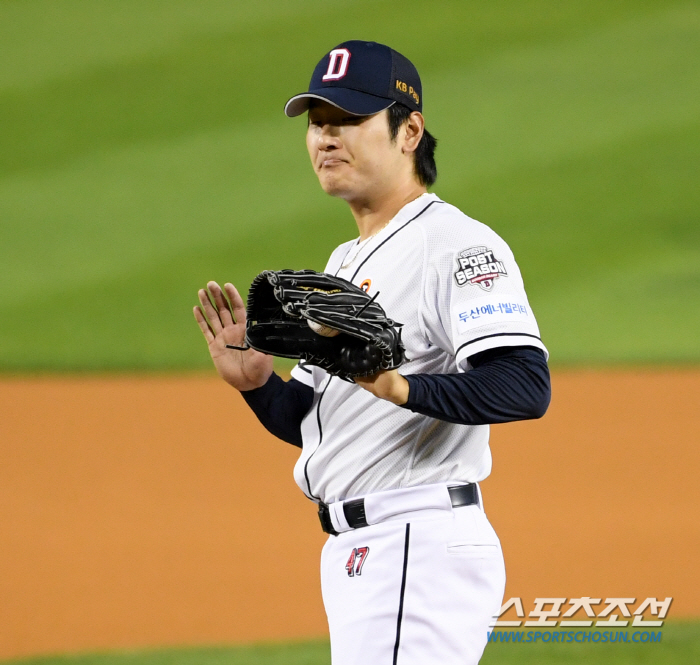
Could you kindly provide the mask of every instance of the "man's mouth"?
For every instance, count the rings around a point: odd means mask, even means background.
[[[347,161],[342,159],[334,158],[327,158],[321,161],[321,168],[327,168],[336,166],[347,163]]]

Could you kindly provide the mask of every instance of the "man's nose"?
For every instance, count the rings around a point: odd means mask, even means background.
[[[319,149],[323,150],[336,149],[341,147],[340,132],[340,128],[336,125],[326,123],[321,128],[319,135]]]

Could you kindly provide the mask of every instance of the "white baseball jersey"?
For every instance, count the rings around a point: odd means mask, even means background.
[[[359,244],[358,239],[340,245],[331,256],[324,271],[344,278],[374,295],[392,320],[403,324],[402,335],[408,361],[399,369],[401,374],[446,374],[469,371],[468,356],[491,348],[529,345],[546,351],[524,289],[523,280],[510,248],[494,231],[432,194],[425,194],[408,204],[376,235]],[[458,425],[421,415],[378,398],[356,385],[332,376],[317,367],[295,367],[291,375],[315,390],[313,406],[302,422],[303,449],[294,471],[296,482],[309,498],[327,503],[387,490],[437,483],[479,482],[490,475],[489,425]]]

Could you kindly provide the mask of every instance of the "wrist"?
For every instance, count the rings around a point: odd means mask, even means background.
[[[392,386],[390,394],[385,398],[389,401],[397,405],[401,406],[407,403],[409,398],[410,386],[408,380],[397,372],[396,373],[396,378]]]
[[[259,377],[254,380],[249,380],[243,383],[236,383],[236,384],[229,382],[229,384],[240,392],[252,392],[269,387],[275,383],[283,380],[273,371],[268,375]]]

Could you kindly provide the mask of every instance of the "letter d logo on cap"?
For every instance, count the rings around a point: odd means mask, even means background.
[[[347,71],[351,54],[349,50],[345,48],[333,49],[329,54],[329,63],[327,73],[322,77],[322,81],[329,81],[342,79],[347,73]]]

